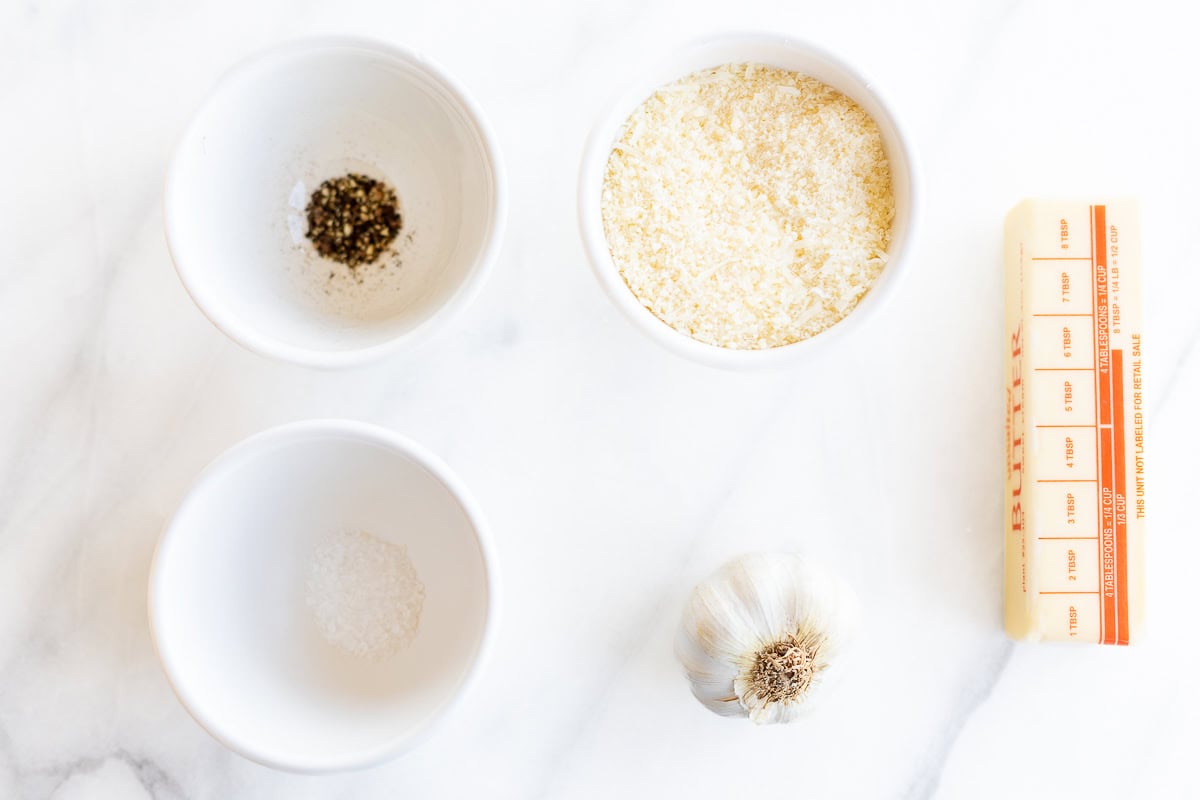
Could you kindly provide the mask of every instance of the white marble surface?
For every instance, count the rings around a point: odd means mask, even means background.
[[[1200,275],[1192,242],[1200,214],[1196,51],[1191,26],[1170,7],[1128,3],[605,2],[581,5],[553,2],[142,3],[14,2],[0,6],[0,271],[0,365],[0,798],[609,798],[620,797],[1093,798],[1200,797],[1200,687],[1194,622],[1197,525],[1181,506],[1200,477],[1198,427],[1186,417],[1200,390]],[[373,420],[415,437],[444,456],[471,486],[494,525],[506,596],[495,652],[477,688],[424,748],[376,770],[319,778],[274,773],[223,750],[188,718],[159,672],[146,627],[145,579],[158,532],[199,468],[235,441],[270,425],[318,415]],[[573,217],[577,157],[601,104],[641,58],[695,35],[731,28],[799,33],[839,51],[887,86],[925,158],[926,222],[910,278],[885,314],[829,359],[771,374],[730,374],[690,364],[657,349],[619,316],[588,273]],[[234,346],[196,311],[172,272],[160,225],[163,168],[180,129],[222,71],[245,54],[289,36],[328,32],[367,33],[425,50],[466,82],[491,117],[508,160],[512,193],[509,231],[493,280],[459,324],[422,349],[358,371],[326,373],[272,363]],[[1000,236],[1004,212],[1025,194],[1131,192],[1145,204],[1151,457],[1151,640],[1135,650],[1012,645],[1000,631],[1002,405]],[[681,598],[694,581],[737,552],[767,548],[805,548],[836,564],[862,593],[868,621],[852,676],[817,718],[788,728],[762,729],[710,715],[691,699],[670,653]]]

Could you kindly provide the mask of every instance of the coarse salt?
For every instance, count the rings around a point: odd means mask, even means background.
[[[328,643],[349,654],[371,660],[382,660],[409,646],[417,633],[425,595],[425,588],[408,556],[405,546],[386,541],[364,531],[343,531],[324,537],[314,549],[306,589],[306,599],[317,628]]]
[[[734,349],[762,349],[790,344],[817,334],[845,317],[868,291],[885,265],[895,207],[891,175],[878,125],[856,102],[815,78],[766,65],[736,64],[699,71],[657,91],[630,116],[609,157],[602,195],[602,219],[611,254],[627,285],[647,309],[677,330],[703,342]]]

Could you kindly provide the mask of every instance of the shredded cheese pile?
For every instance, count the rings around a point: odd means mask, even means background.
[[[814,78],[765,65],[737,64],[699,71],[657,91],[630,116],[608,160],[602,196],[602,219],[611,254],[627,285],[645,307],[673,328],[703,342],[734,349],[763,349],[790,344],[817,334],[845,317],[872,286],[885,264],[894,210],[891,174],[877,124],[856,102]]]

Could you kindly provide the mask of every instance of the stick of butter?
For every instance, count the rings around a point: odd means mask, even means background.
[[[1141,637],[1144,615],[1144,544],[1145,490],[1143,443],[1144,415],[1139,217],[1132,200],[1095,204],[1027,199],[1011,211],[1006,222],[1006,328],[1007,448],[1005,571],[1005,626],[1012,639],[1035,641],[1074,641],[1125,645]]]

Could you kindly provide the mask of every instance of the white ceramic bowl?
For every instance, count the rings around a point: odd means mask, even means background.
[[[179,699],[199,724],[226,746],[255,761],[279,769],[316,773],[370,766],[411,748],[462,694],[475,675],[488,644],[497,599],[488,532],[482,516],[460,482],[441,461],[421,447],[381,428],[348,421],[318,420],[277,427],[250,438],[219,457],[200,476],[164,532],[153,562],[149,587],[150,626],[163,667]],[[405,546],[426,592],[418,633],[410,647],[378,663],[350,656],[328,644],[318,630],[306,601],[306,584],[316,543],[329,534],[361,530]]]
[[[864,323],[893,295],[911,254],[920,204],[917,161],[910,142],[878,88],[839,58],[819,47],[786,36],[750,33],[716,36],[687,45],[662,61],[639,72],[636,82],[609,107],[594,129],[583,155],[579,185],[579,222],[585,247],[595,274],[608,295],[638,328],[669,350],[711,366],[737,369],[766,367],[789,363],[826,349]],[[707,344],[671,328],[642,305],[628,287],[612,259],[603,228],[601,213],[601,195],[608,156],[630,114],[658,88],[699,70],[726,63],[761,63],[810,75],[838,89],[863,107],[878,123],[892,171],[896,211],[888,262],[874,286],[849,315],[837,324],[815,336],[790,345],[762,350],[739,350]]]
[[[257,353],[309,366],[336,367],[365,362],[418,339],[465,307],[478,291],[498,252],[505,216],[505,182],[497,144],[479,108],[450,76],[421,56],[395,46],[364,39],[331,37],[296,41],[251,58],[226,75],[197,114],[178,147],[167,176],[164,210],[167,241],[180,278],[200,309],[231,338]],[[304,235],[307,226],[304,208],[312,191],[324,180],[357,171],[391,184],[399,197],[403,226],[392,253],[354,273],[319,256]]]

